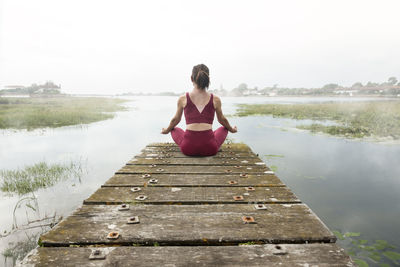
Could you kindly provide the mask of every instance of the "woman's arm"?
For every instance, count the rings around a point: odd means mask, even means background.
[[[236,126],[232,127],[231,126],[229,123],[229,122],[223,114],[222,111],[222,104],[220,98],[216,96],[214,96],[215,102],[215,108],[217,116],[218,122],[222,125],[227,128],[229,132],[233,133],[237,132],[237,128]]]
[[[183,112],[183,99],[185,99],[181,96],[178,100],[177,105],[177,109],[176,113],[173,118],[172,118],[168,127],[166,128],[162,128],[162,134],[168,134],[181,120],[181,119]]]

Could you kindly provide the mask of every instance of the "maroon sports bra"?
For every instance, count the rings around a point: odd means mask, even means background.
[[[212,124],[214,119],[215,111],[215,109],[213,103],[213,94],[211,93],[210,101],[207,104],[202,111],[203,112],[199,112],[199,111],[195,105],[191,100],[189,96],[188,92],[186,93],[187,103],[184,109],[184,113],[186,122],[186,124],[197,123],[207,123]]]

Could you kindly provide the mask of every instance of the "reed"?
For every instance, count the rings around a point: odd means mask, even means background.
[[[317,121],[332,121],[338,125],[326,125],[316,122],[310,125],[298,125],[297,128],[306,129],[315,132],[323,132],[332,135],[338,135],[353,138],[361,138],[369,136],[384,137],[390,137],[394,139],[400,139],[400,101],[374,101],[370,102],[335,103],[331,102],[327,103],[309,104],[240,104],[238,109],[235,115],[239,116],[262,115],[270,115],[274,117],[278,117],[289,118],[298,120],[309,119]]]
[[[20,196],[36,191],[41,188],[46,188],[54,185],[58,182],[66,179],[70,177],[76,177],[80,178],[82,173],[82,167],[81,162],[72,162],[65,164],[48,164],[45,162],[40,162],[33,165],[25,166],[24,168],[16,170],[0,170],[0,190],[7,193],[14,193]]]
[[[0,98],[0,129],[25,129],[32,130],[38,128],[52,127],[51,128],[73,125],[85,124],[113,118],[116,112],[126,110],[122,105],[126,100],[110,98],[90,97],[56,97],[52,98]]]

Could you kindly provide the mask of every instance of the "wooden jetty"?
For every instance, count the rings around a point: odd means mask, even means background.
[[[355,266],[350,257],[336,243],[336,237],[310,209],[307,205],[301,202],[247,145],[234,143],[223,145],[217,155],[210,157],[190,157],[183,155],[174,143],[152,143],[120,169],[99,189],[82,203],[83,205],[48,232],[41,236],[39,242],[40,247],[31,252],[20,264],[30,266]]]

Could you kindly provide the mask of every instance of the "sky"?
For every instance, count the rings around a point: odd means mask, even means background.
[[[124,0],[105,1],[99,0],[0,0],[0,89],[7,85],[28,85],[49,80],[61,85],[64,92],[75,93],[117,94],[125,92],[158,92],[163,91],[184,92],[193,88],[190,78],[192,67],[203,62],[210,68],[211,89],[221,88],[231,89],[245,82],[250,87],[262,88],[276,84],[280,87],[321,87],[329,82],[349,86],[358,81],[365,83],[369,81],[384,82],[391,76],[400,77],[400,0],[283,0],[219,1],[197,0],[140,1]]]

